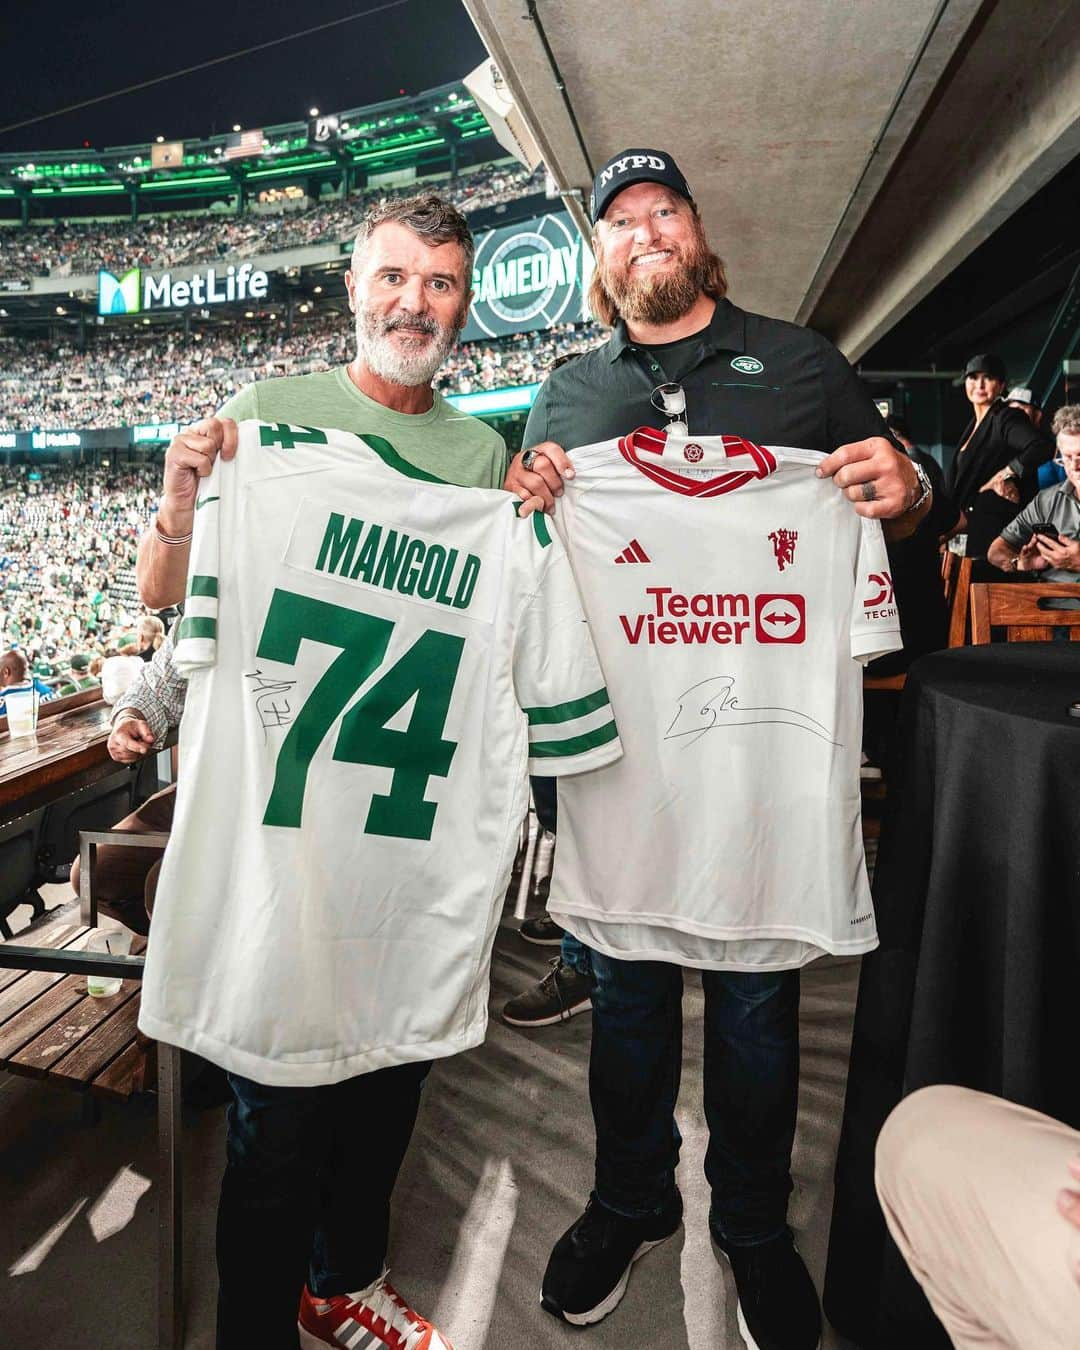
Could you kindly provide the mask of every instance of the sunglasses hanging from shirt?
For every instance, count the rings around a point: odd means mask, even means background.
[[[650,400],[652,406],[669,418],[669,423],[665,430],[669,435],[685,437],[689,434],[687,423],[685,419],[686,399],[684,388],[679,383],[664,383],[654,388]]]

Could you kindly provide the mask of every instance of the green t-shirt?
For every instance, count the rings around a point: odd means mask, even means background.
[[[371,434],[387,439],[401,456],[417,467],[455,485],[501,488],[508,463],[503,437],[478,419],[458,412],[435,391],[433,408],[419,415],[396,412],[370,399],[353,384],[344,366],[327,372],[269,379],[245,387],[225,402],[218,414],[238,420],[254,419],[339,430],[358,435]]]

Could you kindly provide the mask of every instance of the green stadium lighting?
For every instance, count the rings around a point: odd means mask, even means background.
[[[245,175],[245,180],[259,179],[271,176],[280,176],[295,175],[330,167],[336,167],[336,161],[332,159],[321,159],[315,162],[282,164],[273,168],[250,172]]]
[[[458,411],[478,416],[529,410],[534,402],[541,385],[537,383],[459,395],[446,395],[446,400]]]
[[[228,175],[220,174],[212,174],[202,177],[191,177],[162,180],[141,184],[138,188],[139,192],[164,189],[168,190],[186,186],[208,186],[228,184],[233,181]]]

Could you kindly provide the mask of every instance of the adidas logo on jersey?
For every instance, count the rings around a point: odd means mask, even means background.
[[[752,596],[745,593],[700,593],[689,595],[676,592],[670,587],[645,587],[645,594],[650,597],[650,607],[636,615],[618,615],[625,637],[629,645],[699,645],[715,643],[721,645],[755,642],[759,644],[800,644],[806,641],[806,608],[804,595],[798,594],[763,593]]]
[[[652,562],[636,538],[631,540],[628,546],[614,559],[615,563],[647,563]]]

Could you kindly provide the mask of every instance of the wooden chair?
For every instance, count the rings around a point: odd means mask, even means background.
[[[985,645],[992,641],[992,627],[1005,627],[1007,641],[1049,641],[1053,639],[1053,628],[1069,628],[1070,641],[1080,641],[1080,609],[1061,610],[1045,607],[1048,601],[1065,598],[1080,601],[1080,584],[1033,583],[1025,585],[977,583],[971,587],[971,624],[973,645]]]
[[[942,572],[944,593],[949,614],[948,643],[948,648],[964,646],[967,641],[971,585],[972,559],[944,550]]]

